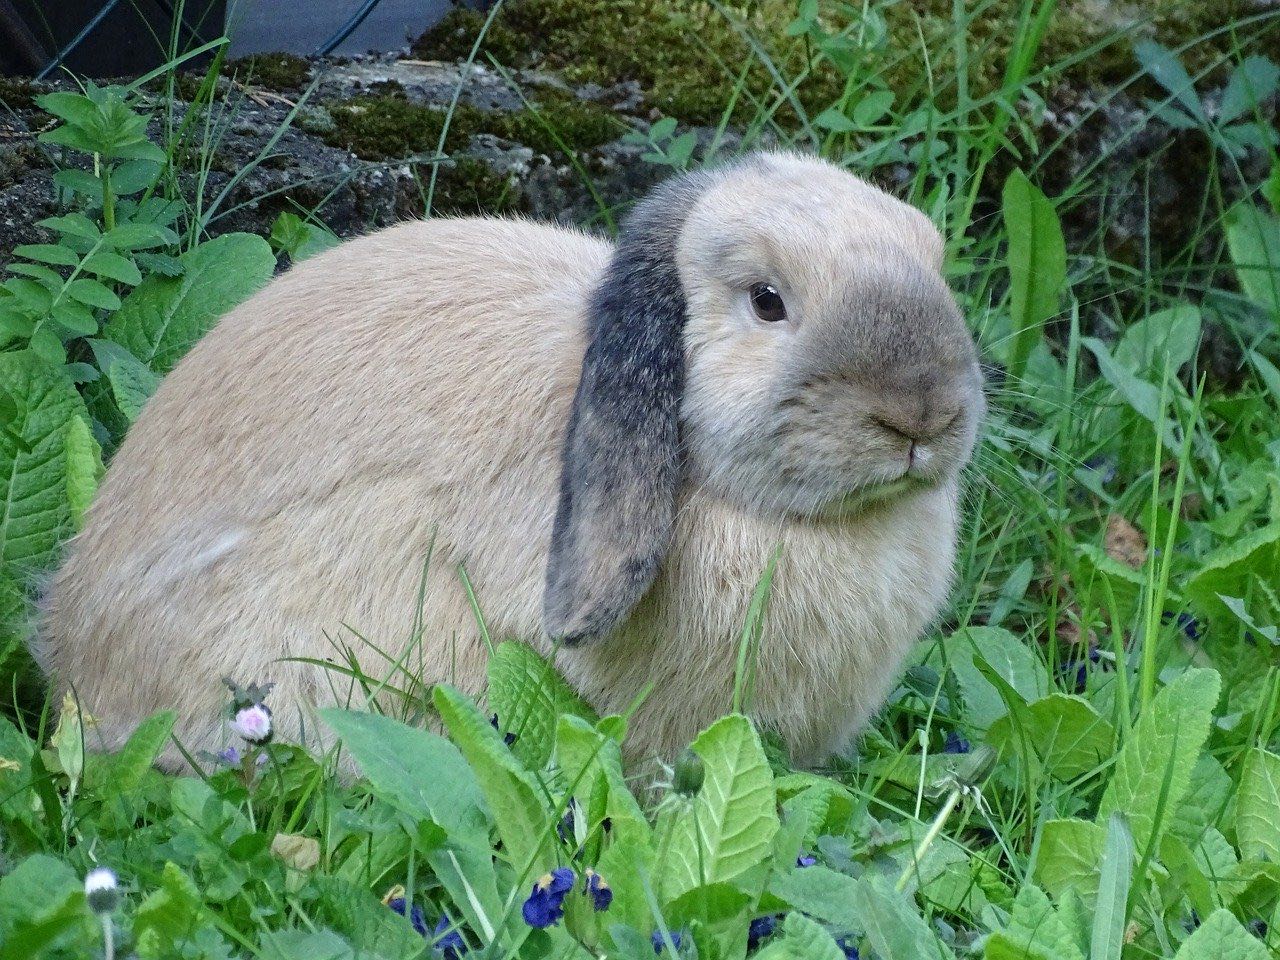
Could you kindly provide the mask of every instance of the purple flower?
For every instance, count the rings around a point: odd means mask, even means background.
[[[401,897],[394,897],[387,901],[387,906],[401,916],[408,916],[415,931],[424,937],[428,937],[428,929],[424,912],[419,905],[409,906],[405,898]]]
[[[525,922],[530,926],[536,928],[546,928],[557,924],[563,916],[563,903],[565,896],[575,886],[575,875],[572,869],[562,866],[536,880],[529,898],[523,903],[522,914]]]
[[[970,742],[954,731],[947,733],[944,748],[944,752],[950,754],[965,754],[970,752],[971,748]]]
[[[450,929],[453,925],[448,915],[444,913],[434,929],[433,934],[436,948],[441,951],[444,960],[456,960],[468,952],[466,944],[460,933],[457,929]]]
[[[753,919],[750,923],[748,931],[748,950],[755,950],[761,942],[773,934],[777,924],[777,915],[768,915]]]
[[[596,912],[602,912],[608,910],[612,902],[613,892],[603,877],[589,867],[585,872],[584,893],[591,896],[593,907]]]
[[[666,941],[662,935],[661,931],[654,931],[651,937],[651,942],[653,946],[655,954],[662,954],[666,948]],[[671,943],[678,952],[683,947],[683,933],[676,931],[670,931],[669,935]]]
[[[805,854],[797,857],[796,864],[797,868],[805,868],[813,866],[817,863],[816,857]]]
[[[230,723],[231,730],[251,745],[259,745],[267,743],[273,735],[271,712],[263,703],[257,703],[238,709]]]

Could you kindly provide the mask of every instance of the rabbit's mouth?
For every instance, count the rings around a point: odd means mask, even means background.
[[[924,489],[928,484],[918,477],[905,474],[892,480],[866,485],[843,495],[825,505],[820,512],[824,518],[843,518],[855,515],[874,505],[896,499],[907,493]]]

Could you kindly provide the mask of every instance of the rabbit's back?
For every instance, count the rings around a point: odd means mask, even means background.
[[[461,564],[488,602],[484,613],[513,633],[536,635],[545,545],[554,508],[560,443],[581,360],[585,302],[609,255],[609,246],[580,233],[514,221],[446,220],[407,224],[343,245],[291,270],[223,319],[164,380],[117,453],[82,533],[75,538],[49,592],[40,633],[44,660],[60,684],[73,686],[88,711],[102,718],[105,745],[117,743],[141,717],[159,706],[177,707],[189,749],[216,747],[222,676],[279,683],[275,707],[286,728],[306,701],[342,699],[348,681],[287,658],[341,658],[340,647],[353,649],[367,673],[403,685],[392,665],[400,657],[413,672],[476,687],[484,658],[455,569]],[[419,610],[419,588],[429,554],[433,571]]]

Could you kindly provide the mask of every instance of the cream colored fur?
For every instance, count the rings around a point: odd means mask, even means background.
[[[177,735],[188,750],[218,749],[226,740],[222,678],[277,684],[271,700],[283,737],[320,734],[309,710],[351,695],[344,676],[287,658],[340,658],[332,639],[352,646],[372,676],[391,675],[389,663],[345,627],[399,657],[419,616],[424,630],[405,664],[423,678],[481,693],[487,656],[457,571],[465,566],[492,635],[547,647],[540,622],[548,540],[555,511],[562,440],[582,360],[586,303],[610,256],[611,244],[571,230],[503,220],[435,220],[401,225],[340,246],[292,269],[224,318],[161,384],[116,456],[84,526],[51,587],[40,635],[47,664],[60,686],[73,686],[109,749],[120,744],[139,720],[162,707],[179,711]],[[708,466],[718,431],[745,417],[774,345],[755,332],[733,341],[718,290],[704,278],[718,261],[692,238],[680,270],[689,291],[687,419],[691,472],[681,496],[674,542],[653,588],[617,634],[556,655],[564,675],[602,712],[621,711],[651,682],[654,689],[630,728],[631,754],[670,756],[730,705],[737,645],[753,589],[775,547],[782,548],[762,641],[753,714],[784,736],[801,761],[815,761],[845,744],[895,681],[902,658],[943,602],[951,572],[957,521],[957,471],[973,439],[936,483],[835,520],[782,512],[731,494]],[[728,184],[698,203],[685,234],[751,218],[760,189],[800,191],[772,212],[780,224],[773,261],[819,300],[832,290],[831,257],[857,264],[861,243],[936,269],[940,241],[922,216],[840,172],[810,161],[774,156],[766,185]],[[433,555],[420,611],[418,587],[429,549]]]

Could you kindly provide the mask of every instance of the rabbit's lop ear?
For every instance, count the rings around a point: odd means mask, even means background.
[[[692,203],[705,187],[707,174],[694,174],[666,183],[637,207],[623,228],[616,250],[590,306],[587,347],[564,446],[559,501],[552,533],[544,598],[544,625],[550,637],[570,645],[601,636],[622,621],[649,588],[670,543],[681,472],[678,417],[685,376],[682,336],[687,308],[674,253],[681,227]]]

